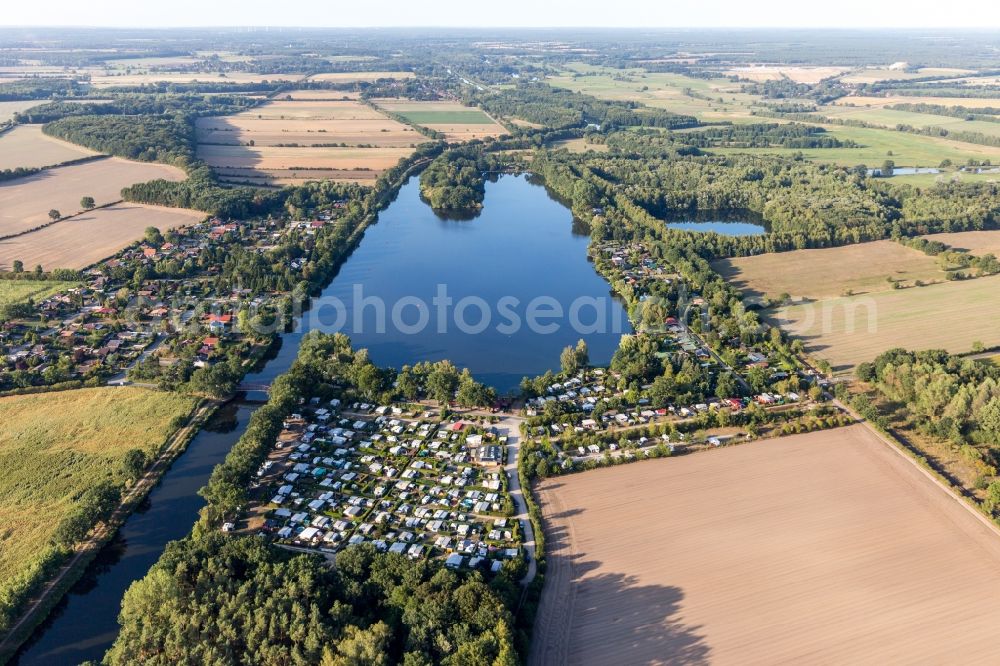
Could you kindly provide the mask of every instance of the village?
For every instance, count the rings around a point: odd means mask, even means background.
[[[380,550],[415,558],[441,558],[447,567],[477,569],[497,574],[506,562],[522,559],[520,527],[508,489],[509,481],[503,467],[508,437],[482,417],[463,419],[420,404],[377,405],[361,402],[342,404],[340,397],[327,400],[313,398],[297,412],[284,420],[281,432],[252,486],[253,503],[247,521],[226,523],[222,529],[263,535],[286,548],[315,550],[330,556],[347,545],[370,543]]]
[[[221,276],[224,258],[238,248],[262,256],[291,241],[305,250],[301,256],[286,260],[289,275],[303,275],[311,238],[332,220],[326,212],[313,221],[274,220],[223,221],[215,217],[193,226],[176,228],[161,235],[157,229],[148,230],[150,237],[125,249],[112,258],[82,272],[80,283],[32,304],[30,310],[0,323],[0,388],[13,389],[78,380],[112,383],[159,384],[189,377],[194,369],[207,368],[225,358],[245,358],[267,342],[268,330],[252,331],[251,324],[268,323],[273,331],[280,331],[279,306],[286,293],[247,288]]]

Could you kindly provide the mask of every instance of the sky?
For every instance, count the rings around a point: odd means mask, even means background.
[[[0,15],[0,26],[198,27],[202,26],[425,27],[758,27],[1000,28],[1000,0],[965,0],[954,4],[933,0],[838,0],[834,3],[803,0],[508,0],[489,2],[478,0],[297,0],[288,3],[271,0],[47,0],[28,2],[9,0]]]

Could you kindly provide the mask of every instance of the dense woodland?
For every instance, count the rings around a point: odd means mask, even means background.
[[[371,545],[349,548],[338,554],[336,568],[328,567],[322,557],[291,553],[269,546],[252,537],[230,538],[217,533],[171,543],[149,573],[126,592],[120,616],[122,630],[105,660],[110,665],[198,663],[207,664],[272,664],[337,666],[401,664],[411,666],[438,664],[461,666],[515,666],[519,663],[513,640],[513,617],[494,588],[506,583],[487,584],[478,574],[448,571],[440,563],[377,552]]]

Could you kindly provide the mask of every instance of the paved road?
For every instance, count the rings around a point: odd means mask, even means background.
[[[537,571],[535,538],[526,503],[520,484],[517,461],[520,451],[520,425],[522,421],[519,417],[509,415],[502,417],[496,426],[507,435],[507,461],[504,468],[508,476],[509,492],[514,502],[516,514],[515,519],[519,521],[524,537],[524,546],[528,559],[528,571],[524,578],[520,581],[522,585],[527,586],[534,580]]]

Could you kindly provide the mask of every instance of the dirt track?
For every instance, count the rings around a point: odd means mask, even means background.
[[[668,460],[651,461],[548,480],[540,488],[548,542],[548,571],[529,664],[738,663],[996,663],[1000,658],[994,619],[1000,608],[1000,536],[863,425],[791,437]]]

